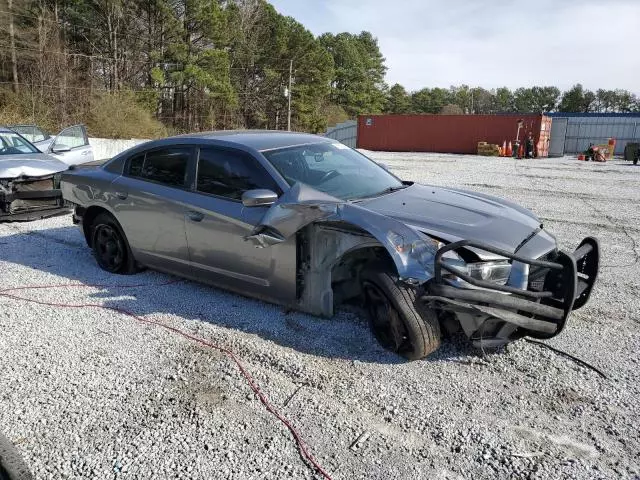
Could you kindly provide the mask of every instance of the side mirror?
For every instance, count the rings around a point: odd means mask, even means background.
[[[242,202],[245,207],[251,207],[271,205],[277,201],[278,197],[276,193],[270,190],[264,189],[255,189],[244,192],[242,196]]]
[[[63,153],[71,151],[71,148],[65,145],[60,145],[56,146],[53,146],[51,152],[56,154]]]

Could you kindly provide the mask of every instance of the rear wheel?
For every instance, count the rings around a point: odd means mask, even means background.
[[[125,235],[120,226],[113,216],[107,213],[101,213],[94,220],[91,227],[91,236],[94,255],[99,266],[108,272],[122,274],[131,274],[137,271],[134,259]]]
[[[394,352],[410,360],[415,360],[425,357],[439,348],[441,338],[439,322],[435,311],[424,306],[418,298],[416,289],[401,284],[396,277],[382,269],[371,268],[363,271],[361,277],[361,284],[365,305],[368,311],[370,327],[374,335],[382,346],[386,349]]]

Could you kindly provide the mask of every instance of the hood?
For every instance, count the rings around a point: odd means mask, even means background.
[[[357,202],[363,207],[398,220],[421,231],[441,238],[447,241],[455,241],[464,239],[484,242],[498,248],[513,252],[541,226],[539,219],[531,212],[508,201],[495,197],[463,190],[452,189],[418,184],[414,184],[406,188],[380,197]]]
[[[24,176],[27,177],[40,177],[50,175],[67,170],[68,165],[47,154],[41,153],[31,153],[27,154],[0,155],[0,179],[12,179]]]

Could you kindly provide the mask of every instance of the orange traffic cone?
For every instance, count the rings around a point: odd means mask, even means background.
[[[521,144],[518,149],[517,155],[518,159],[522,159],[524,155],[524,146]]]
[[[502,148],[501,152],[502,150],[501,156],[507,156],[507,143],[505,139],[503,142]]]
[[[511,157],[513,154],[513,149],[511,141],[509,141],[506,152],[506,156]]]

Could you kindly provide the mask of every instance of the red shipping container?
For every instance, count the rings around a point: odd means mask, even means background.
[[[357,147],[377,151],[401,151],[476,154],[478,142],[502,145],[504,141],[515,142],[518,129],[518,120],[523,122],[519,135],[519,142],[523,143],[530,131],[533,135],[539,157],[547,157],[552,119],[539,114],[477,115],[441,115],[419,114],[417,115],[363,115],[358,118]]]

